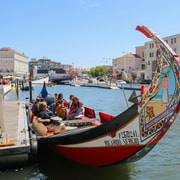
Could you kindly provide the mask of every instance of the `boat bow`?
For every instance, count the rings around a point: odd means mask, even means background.
[[[164,40],[159,37],[156,33],[149,28],[145,26],[137,26],[136,29],[144,34],[149,38],[153,40],[156,46],[157,50],[157,58],[156,62],[157,66],[152,82],[145,94],[143,94],[141,99],[139,103],[140,113],[139,112],[140,117],[140,121],[141,141],[145,140],[161,131],[169,122],[173,116],[177,116],[178,109],[180,97],[179,90],[180,86],[179,67],[179,58],[177,55]]]

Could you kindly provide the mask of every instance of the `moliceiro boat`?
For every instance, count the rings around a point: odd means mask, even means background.
[[[39,141],[48,144],[60,154],[78,162],[93,166],[106,166],[123,162],[130,162],[137,161],[151,151],[168,130],[178,115],[180,107],[179,102],[180,98],[180,94],[179,90],[180,86],[180,78],[179,74],[180,70],[179,64],[180,60],[176,53],[154,32],[149,28],[145,26],[138,26],[135,28],[147,37],[152,39],[156,45],[157,49],[157,68],[151,83],[146,90],[146,88],[142,88],[142,92],[140,96],[136,96],[136,94],[131,95],[130,99],[133,104],[128,109],[116,116],[109,115],[103,112],[99,112],[99,119],[92,115],[94,110],[90,108],[87,108],[85,116],[86,118],[75,120],[66,120],[62,122],[68,127],[71,126],[72,128],[57,134],[48,134],[47,131],[42,135],[38,134],[37,139]]]

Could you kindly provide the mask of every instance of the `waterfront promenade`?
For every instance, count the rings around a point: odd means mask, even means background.
[[[17,100],[18,101],[4,101],[4,92],[2,87],[1,86],[0,93],[0,127],[1,131],[0,132],[0,166],[5,163],[8,163],[16,161],[16,162],[21,161],[27,161],[28,159],[29,154],[30,150],[30,139],[28,129],[25,102]]]

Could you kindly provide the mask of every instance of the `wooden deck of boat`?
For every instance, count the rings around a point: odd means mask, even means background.
[[[14,156],[21,156],[23,155],[28,156],[28,155],[30,151],[30,140],[28,130],[27,119],[26,115],[25,102],[21,101],[4,101],[3,104],[2,111],[3,115],[1,116],[2,120],[1,122],[2,130],[2,136],[0,139],[0,164],[1,162],[2,157],[6,157],[5,160],[9,157]]]

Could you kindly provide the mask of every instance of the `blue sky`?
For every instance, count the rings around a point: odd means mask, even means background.
[[[151,0],[147,1],[143,0],[125,0],[127,1],[119,0],[28,0],[7,0],[1,1],[0,20],[0,47],[10,47],[20,52],[24,52],[29,58],[40,58],[45,57],[64,64],[74,64],[75,67],[81,67],[88,68],[105,64],[111,64],[111,59],[122,56],[123,52],[128,53],[130,52],[135,53],[135,47],[142,45],[149,40],[144,35],[137,31],[135,29],[137,25],[145,25],[151,27],[156,33],[162,37],[164,37],[180,33],[180,10],[180,0]]]

